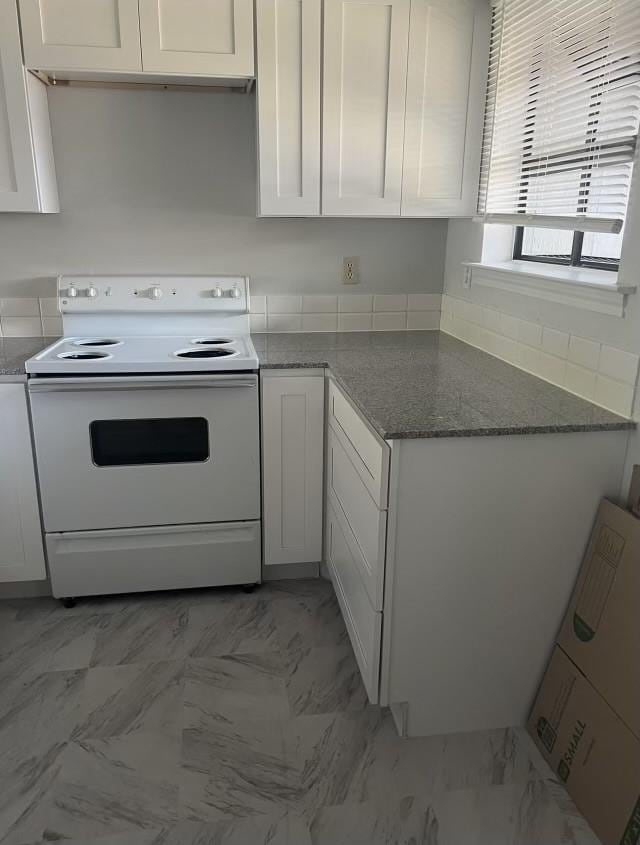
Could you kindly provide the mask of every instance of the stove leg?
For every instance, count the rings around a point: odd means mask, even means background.
[[[254,584],[245,584],[243,587],[243,592],[249,594],[254,592],[255,588],[258,585]]]
[[[76,599],[72,597],[66,597],[62,598],[62,603],[64,607],[64,608],[69,609],[75,607],[76,603]]]

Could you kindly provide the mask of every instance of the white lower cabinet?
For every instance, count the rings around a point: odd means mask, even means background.
[[[0,582],[28,581],[45,579],[46,575],[36,481],[25,386],[20,383],[2,383],[0,387]]]
[[[261,375],[262,404],[263,519],[264,527],[264,565],[316,562],[322,561],[324,414],[324,372],[302,376],[303,370],[265,372]]]
[[[46,88],[42,82],[23,69],[17,11],[13,0],[0,0],[0,212],[58,212],[59,208],[51,139]]]
[[[379,698],[379,684],[381,648],[382,613],[374,610],[362,582],[359,567],[357,542],[351,531],[338,502],[329,494],[327,505],[326,534],[326,551],[327,565],[370,703],[377,703]]]
[[[598,501],[603,496],[616,497],[623,468],[627,437],[625,431],[514,436],[381,440],[343,390],[330,377],[327,424],[325,559],[369,700],[391,709],[400,732],[412,736],[455,733],[524,724],[570,595]]]
[[[379,505],[387,502],[389,448],[369,427],[334,381],[329,380],[327,422],[325,558],[370,703],[379,702],[382,643],[382,627],[385,578],[387,510]]]

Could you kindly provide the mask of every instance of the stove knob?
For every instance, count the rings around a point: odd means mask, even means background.
[[[211,295],[215,298],[219,298],[223,296],[223,292],[221,287],[220,286],[216,286],[212,291]]]
[[[158,286],[152,286],[149,291],[150,298],[154,300],[158,300],[162,297],[163,293],[162,289]]]
[[[95,286],[91,286],[87,288],[86,293],[89,298],[96,298],[98,295],[98,290]]]
[[[76,287],[74,285],[70,284],[67,289],[67,297],[72,298],[76,298],[78,295],[78,291]]]
[[[236,299],[240,298],[241,294],[239,288],[234,286],[229,292],[229,296]]]

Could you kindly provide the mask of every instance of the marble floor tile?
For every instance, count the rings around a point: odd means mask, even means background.
[[[264,652],[257,654],[234,654],[217,657],[191,659],[186,662],[184,697],[184,727],[211,730],[221,723],[231,724],[236,721],[285,720],[289,718],[289,703],[286,690],[284,663],[281,654]]]
[[[57,774],[46,790],[27,808],[1,841],[5,845],[17,845],[29,841],[100,837],[119,832],[149,829],[160,830],[178,821],[179,741],[156,734],[138,734],[124,737],[70,743],[60,755]]]
[[[261,585],[255,594],[264,597],[281,598],[318,597],[334,596],[333,588],[329,580],[321,578],[305,578],[301,579],[294,579],[267,581]]]
[[[168,828],[158,831],[130,831],[105,837],[73,839],[64,839],[65,845],[311,845],[310,833],[305,821],[293,815],[280,813],[275,815],[257,816],[232,821],[212,822],[183,820]]]
[[[188,819],[218,820],[273,813],[291,808],[298,789],[297,771],[286,755],[282,722],[275,721],[239,721],[221,723],[211,730],[188,728],[183,732],[182,759],[183,768],[180,791],[180,813]]]
[[[249,653],[272,652],[278,649],[275,619],[273,613],[272,602],[252,595],[239,595],[232,601],[226,601],[214,605],[206,604],[190,607],[187,638],[189,656],[196,658],[218,656],[237,653]]]
[[[296,715],[306,715],[328,713],[349,710],[362,711],[367,705],[367,697],[353,652],[350,646],[300,648],[285,655],[288,670],[287,691],[292,712]]]
[[[153,841],[152,845],[312,845],[308,826],[304,820],[291,814],[286,813],[273,815],[257,816],[239,820],[211,823],[186,820],[161,834]]]
[[[188,608],[180,606],[175,608],[159,602],[145,607],[112,614],[107,617],[107,622],[99,631],[90,664],[92,666],[102,666],[173,660],[184,657],[186,650],[186,637],[188,617]]]
[[[383,747],[395,731],[389,714],[371,706],[358,713],[346,712],[308,716],[300,716],[292,720],[285,728],[285,742],[288,757],[297,768],[299,789],[295,808],[308,817],[324,805],[338,805],[349,801],[361,801],[367,797],[367,785],[371,777],[387,778],[378,761],[377,752],[378,747]]]
[[[300,595],[292,594],[285,598],[277,596],[273,602],[273,609],[277,625],[277,636],[281,647],[286,651],[296,650],[319,646],[346,646],[349,642],[347,632],[338,603],[333,593],[324,591],[308,595]]]
[[[73,732],[73,739],[95,739],[113,737],[139,732],[158,733],[168,736],[179,736],[182,730],[183,718],[184,667],[183,661],[162,661],[153,663],[98,667],[87,670],[79,717]]]
[[[68,611],[51,598],[0,603],[0,844],[39,845],[59,840],[78,845],[403,845],[597,845],[597,839],[522,728],[425,738],[399,739],[389,712],[368,704],[331,585],[318,579],[267,583],[250,595],[229,588],[84,599]]]
[[[361,803],[322,808],[310,822],[312,845],[587,845],[589,840],[577,837],[552,797],[543,781],[534,779],[525,783],[443,792],[428,798],[405,797],[394,804]]]
[[[402,740],[391,730],[379,739],[375,747],[376,764],[359,774],[358,787],[359,800],[372,799],[384,800],[392,792],[394,796],[426,795],[442,791],[526,782],[537,773],[529,753],[530,745],[523,729],[500,730],[464,733]],[[384,772],[389,777],[379,777]]]
[[[10,623],[0,643],[0,695],[3,688],[17,679],[24,679],[48,671],[82,669],[88,666],[99,634],[108,620],[107,616],[93,615],[52,619],[48,615],[41,619]]]

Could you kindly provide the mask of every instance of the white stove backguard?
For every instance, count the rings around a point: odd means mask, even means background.
[[[63,321],[64,336],[99,335],[139,336],[146,335],[177,335],[208,333],[214,330],[232,335],[249,334],[249,279],[242,276],[184,276],[140,275],[136,276],[58,276],[58,302]]]

